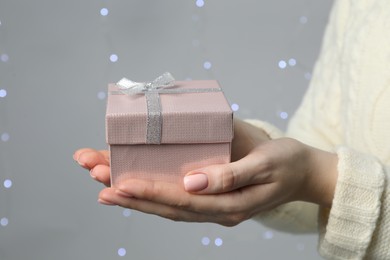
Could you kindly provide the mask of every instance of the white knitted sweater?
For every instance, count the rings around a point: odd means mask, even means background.
[[[390,0],[336,0],[327,27],[320,56],[315,67],[311,83],[302,103],[290,123],[286,134],[312,146],[337,153],[339,158],[338,177],[334,199],[330,211],[305,202],[295,202],[283,205],[256,218],[266,225],[282,230],[293,232],[304,232],[318,229],[320,234],[319,251],[322,256],[328,259],[390,259],[390,185],[388,181],[390,173]],[[283,136],[278,130],[265,122],[251,121],[263,128],[274,138]]]

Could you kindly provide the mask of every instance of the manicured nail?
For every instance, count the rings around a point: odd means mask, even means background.
[[[96,180],[97,178],[93,173],[93,169],[91,169],[90,172],[90,176],[94,179]]]
[[[115,193],[123,197],[131,197],[133,196],[127,193],[122,191],[122,190],[117,189],[116,188]]]
[[[82,167],[88,169],[87,165],[83,162],[80,162],[80,158],[81,154],[79,154],[76,158],[76,153],[73,154],[73,159]]]
[[[112,206],[112,205],[116,205],[115,204],[107,201],[99,198],[98,201],[100,204]]]
[[[208,178],[206,174],[202,173],[196,173],[184,177],[184,186],[186,191],[199,191],[205,189],[208,185]]]
[[[79,165],[84,168],[88,169],[87,165],[84,163],[79,161],[79,158],[76,159],[78,160],[76,160]]]

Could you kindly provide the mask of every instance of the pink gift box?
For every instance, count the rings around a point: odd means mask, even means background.
[[[230,162],[231,146],[233,135],[233,113],[222,91],[204,91],[177,93],[158,93],[161,105],[161,120],[160,144],[148,144],[147,139],[147,133],[149,125],[148,110],[145,94],[130,95],[122,94],[112,94],[118,92],[119,88],[114,84],[110,84],[107,104],[106,119],[106,139],[110,149],[111,185],[115,186],[123,180],[132,178],[156,180],[182,184],[182,178],[187,172],[213,164],[221,164]],[[203,89],[208,90],[221,88],[216,80],[197,80],[195,81],[177,81],[172,89]],[[154,128],[148,130],[153,132]]]

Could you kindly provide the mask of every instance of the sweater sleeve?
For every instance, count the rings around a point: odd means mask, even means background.
[[[342,146],[334,149],[339,158],[338,169],[338,178],[331,209],[321,208],[317,205],[299,201],[284,204],[272,210],[257,215],[253,219],[271,228],[287,232],[296,233],[319,232],[319,253],[327,259],[390,259],[390,248],[388,244],[390,236],[390,185],[388,181],[390,171],[390,167],[383,164],[374,156],[357,152],[351,148]],[[281,131],[269,123],[257,120],[245,120],[262,129],[273,139],[285,136]],[[310,136],[310,141],[315,137],[315,132],[308,131],[309,127],[305,126],[304,136]],[[326,141],[322,145],[318,134],[317,145],[327,148]]]
[[[319,253],[327,259],[390,259],[390,186],[388,181],[390,173],[390,166],[372,154],[359,152],[353,148],[345,145],[345,118],[342,118],[346,100],[342,100],[341,74],[343,71],[340,60],[342,49],[342,40],[346,25],[346,16],[340,13],[348,14],[349,1],[336,1],[326,30],[322,49],[314,70],[311,83],[302,103],[291,120],[285,135],[317,148],[328,151],[337,153],[339,159],[338,164],[338,178],[333,201],[330,209],[303,202],[294,202],[282,205],[268,212],[263,213],[253,218],[264,224],[282,231],[295,232],[319,231]],[[260,127],[265,124],[254,124]],[[269,131],[267,127],[262,129]],[[278,136],[269,135],[273,138]]]
[[[380,163],[376,157],[367,154],[363,154],[346,147],[340,147],[337,151],[339,159],[338,170],[339,174],[332,206],[329,213],[322,209],[320,214],[319,223],[320,240],[319,245],[319,251],[321,255],[328,259],[390,259],[390,249],[388,245],[390,233],[390,199],[389,192],[390,188],[387,180],[389,168]]]
[[[284,204],[272,210],[257,215],[253,219],[269,227],[282,231],[296,233],[319,232],[319,253],[327,259],[390,259],[390,249],[388,245],[390,237],[390,185],[388,181],[390,173],[390,166],[382,164],[375,156],[358,152],[351,148],[342,146],[335,149],[339,159],[338,166],[338,177],[331,209],[320,207],[314,204],[299,201]],[[263,129],[273,139],[284,136],[281,132],[268,123],[255,120],[245,120],[248,122]]]
[[[323,48],[314,70],[312,81],[301,105],[290,122],[286,135],[293,137],[309,145],[328,151],[338,153],[338,178],[331,209],[319,208],[318,214],[319,246],[319,253],[327,259],[390,259],[390,249],[389,245],[390,237],[390,189],[388,181],[390,166],[370,152],[364,153],[364,149],[359,146],[360,153],[353,147],[345,147],[348,137],[344,135],[349,129],[344,129],[346,120],[344,111],[348,103],[341,91],[346,91],[346,86],[340,85],[346,83],[343,79],[343,69],[341,60],[343,47],[343,37],[348,19],[351,18],[348,1],[336,1],[330,17],[330,21],[324,37]],[[311,223],[313,211],[303,213],[294,214],[298,220],[306,219]]]
[[[345,21],[339,18],[342,7],[335,5],[330,15],[330,21],[327,26],[324,37],[322,49],[319,57],[314,68],[312,80],[299,108],[291,119],[288,126],[287,132],[282,135],[294,138],[302,142],[317,148],[328,151],[333,152],[336,145],[340,144],[340,120],[338,111],[340,108],[339,78],[339,69],[335,68],[330,71],[329,64],[338,64],[339,50],[342,43],[337,41],[342,33],[341,29],[345,27]],[[283,231],[297,233],[316,232],[319,206],[314,204],[298,201],[284,204],[269,212],[262,213],[254,218],[269,227]],[[249,121],[267,132],[273,128],[263,128],[264,123],[254,123],[254,121]],[[271,138],[277,137],[270,134]]]

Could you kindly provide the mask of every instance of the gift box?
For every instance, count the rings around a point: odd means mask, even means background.
[[[161,79],[164,75],[149,83],[139,83],[124,79],[116,84],[109,84],[106,117],[106,138],[110,151],[111,185],[115,186],[125,179],[148,179],[181,184],[184,175],[189,171],[210,165],[230,162],[231,146],[233,135],[233,113],[217,81],[211,80],[173,81],[168,74],[168,84]]]

